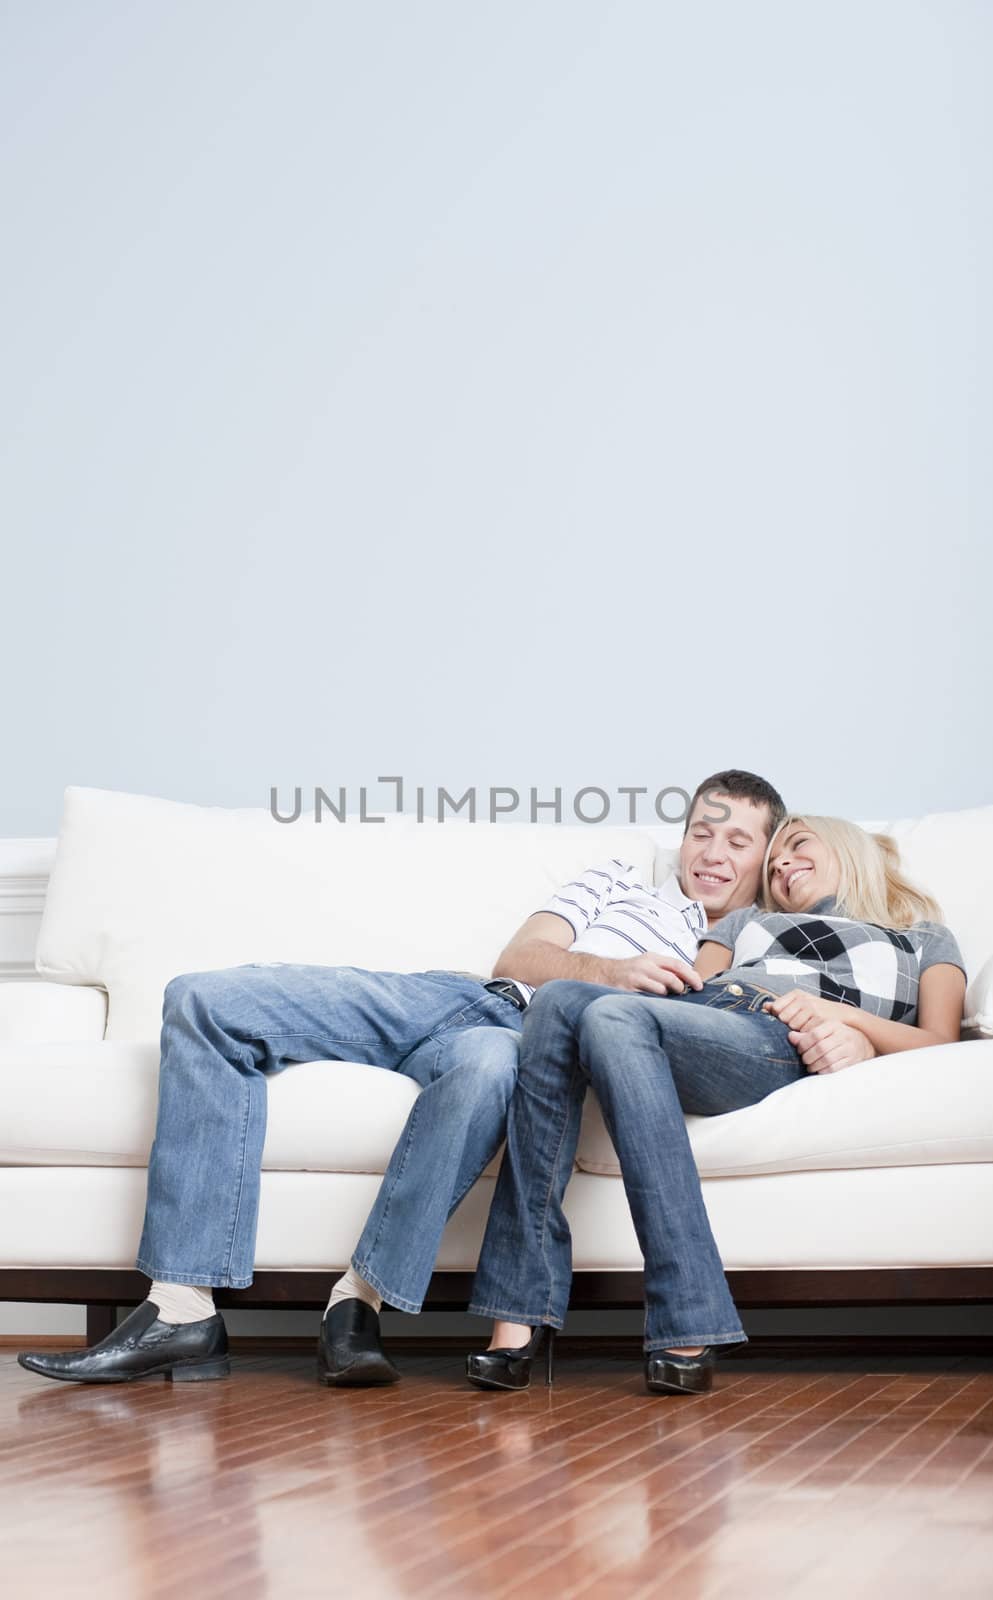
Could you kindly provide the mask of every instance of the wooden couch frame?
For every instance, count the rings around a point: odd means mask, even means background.
[[[993,1268],[971,1267],[732,1271],[727,1275],[732,1294],[740,1310],[940,1305],[953,1306],[993,1304]],[[87,1344],[105,1336],[115,1325],[118,1306],[136,1306],[146,1296],[148,1279],[136,1271],[107,1269],[0,1268],[0,1301],[86,1305]],[[249,1289],[237,1290],[215,1289],[214,1298],[219,1307],[262,1309],[324,1309],[333,1272],[260,1271]],[[643,1279],[640,1271],[576,1273],[570,1304],[575,1309],[633,1309],[643,1305]],[[469,1297],[471,1274],[442,1272],[434,1274],[425,1306],[430,1310],[464,1310]]]

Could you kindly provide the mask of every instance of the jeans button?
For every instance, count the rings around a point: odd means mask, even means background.
[[[743,990],[741,986],[737,984],[731,984],[727,986],[727,992],[732,995],[739,997],[743,995]]]

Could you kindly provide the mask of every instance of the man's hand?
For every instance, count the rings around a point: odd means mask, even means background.
[[[821,1023],[844,1021],[846,1011],[853,1009],[844,1005],[798,989],[795,989],[766,1003],[763,1009],[794,1030],[807,1031]]]
[[[811,1028],[789,1031],[789,1040],[800,1056],[808,1072],[815,1073],[834,1072],[857,1063],[874,1058],[877,1053],[866,1037],[858,1030],[839,1021],[831,1020],[815,1024]]]
[[[630,958],[611,961],[613,971],[609,981],[616,987],[622,990],[659,995],[682,994],[688,989],[701,990],[704,982],[693,968],[675,957],[647,953]]]

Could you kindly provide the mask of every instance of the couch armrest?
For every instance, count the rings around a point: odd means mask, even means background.
[[[0,1041],[39,1041],[56,1042],[102,1040],[106,1026],[107,996],[105,990],[87,985],[73,985],[40,981],[17,982],[0,982]]]
[[[980,969],[968,987],[966,997],[963,1031],[983,1037],[993,1037],[993,956],[991,956]]]

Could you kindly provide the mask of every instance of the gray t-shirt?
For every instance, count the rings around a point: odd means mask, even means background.
[[[825,898],[807,912],[762,912],[753,907],[733,911],[701,935],[701,943],[716,942],[732,952],[731,966],[714,981],[752,983],[780,994],[796,988],[858,1007],[886,1019],[912,1024],[916,1021],[920,974],[930,967],[945,962],[966,970],[955,936],[942,924],[923,920],[901,931],[847,918],[833,898]]]

